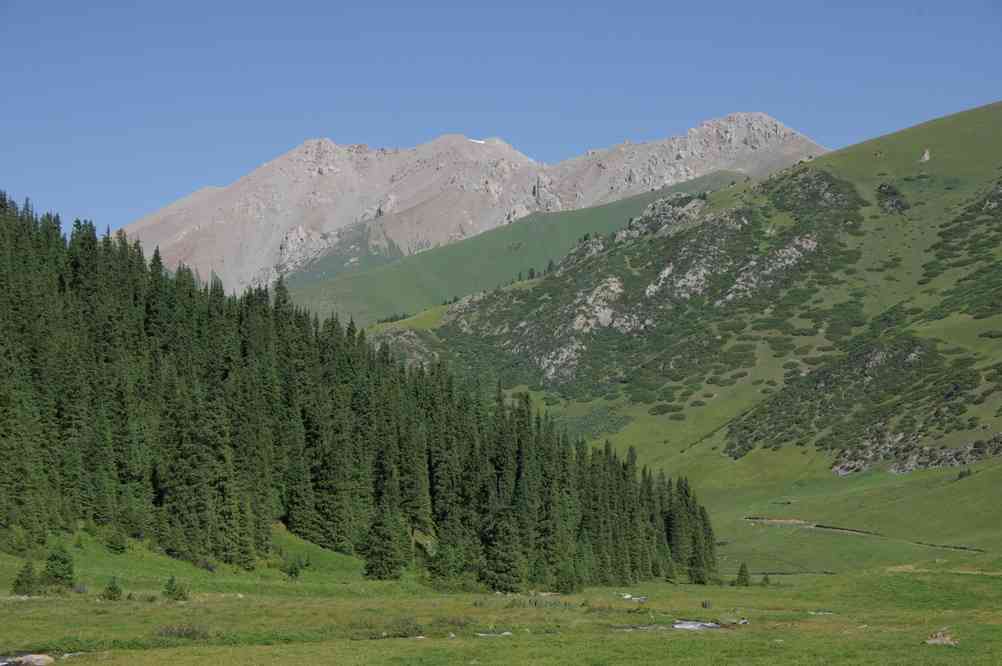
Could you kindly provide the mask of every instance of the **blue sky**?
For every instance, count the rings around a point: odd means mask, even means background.
[[[410,146],[446,132],[502,137],[531,157],[550,162],[627,139],[638,141],[678,134],[701,120],[735,111],[764,111],[830,147],[840,147],[937,116],[1002,99],[1002,10],[997,0],[881,2],[674,2],[670,0],[621,2],[461,2],[217,2],[212,0],[124,3],[0,0],[0,76],[5,90],[0,107],[0,187],[19,199],[29,195],[38,207],[117,228],[205,185],[225,185],[312,136],[375,146]]]

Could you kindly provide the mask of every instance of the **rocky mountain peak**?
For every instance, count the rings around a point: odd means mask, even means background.
[[[159,246],[167,266],[184,261],[206,275],[215,272],[231,290],[271,280],[328,253],[348,257],[375,252],[400,251],[412,253],[477,234],[535,212],[575,209],[609,202],[721,170],[733,170],[760,176],[825,149],[763,113],[737,113],[703,123],[684,135],[647,143],[624,143],[552,165],[539,164],[499,138],[475,138],[449,133],[407,149],[372,148],[364,144],[344,145],[323,137],[310,139],[225,188],[202,190],[125,228],[148,248]]]

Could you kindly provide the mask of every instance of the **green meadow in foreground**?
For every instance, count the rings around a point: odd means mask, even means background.
[[[73,664],[193,664],[318,663],[357,664],[642,663],[939,664],[953,663],[996,664],[1002,656],[998,639],[1002,626],[1002,558],[968,554],[949,562],[934,559],[832,575],[770,576],[770,586],[761,586],[761,574],[752,566],[750,587],[675,585],[659,581],[620,588],[590,588],[573,595],[503,595],[436,591],[411,574],[396,583],[364,580],[360,561],[312,546],[278,529],[274,541],[285,554],[306,556],[311,564],[294,583],[276,568],[262,567],[251,573],[222,568],[213,573],[150,552],[141,542],[131,542],[127,553],[116,555],[86,534],[66,542],[76,561],[77,579],[88,591],[44,598],[0,597],[0,655],[18,652],[73,653]],[[163,599],[163,583],[171,574],[192,590],[189,601],[174,602]],[[133,600],[103,601],[98,594],[113,575]],[[0,554],[0,585],[8,589],[21,562]],[[679,619],[720,623],[721,629],[687,631],[671,628]],[[941,630],[957,645],[927,645],[925,641]],[[646,602],[625,597],[647,596]]]

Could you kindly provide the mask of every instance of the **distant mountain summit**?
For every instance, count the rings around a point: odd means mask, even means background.
[[[473,139],[451,133],[410,149],[372,149],[365,145],[339,145],[328,139],[311,139],[226,187],[202,189],[126,227],[126,231],[149,250],[158,245],[166,265],[188,264],[205,276],[215,272],[231,290],[266,282],[324,256],[335,254],[348,264],[370,254],[394,256],[410,254],[472,236],[538,211],[568,210],[606,203],[721,170],[733,170],[757,177],[827,150],[764,113],[737,113],[705,122],[681,136],[647,143],[624,143],[552,165],[539,164],[500,139]]]

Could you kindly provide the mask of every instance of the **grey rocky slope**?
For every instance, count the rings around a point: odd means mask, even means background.
[[[721,170],[740,171],[756,177],[825,151],[820,145],[763,113],[737,113],[702,123],[683,136],[647,143],[625,143],[552,165],[536,162],[499,139],[477,140],[450,134],[410,149],[371,149],[363,145],[339,145],[327,139],[312,139],[224,188],[205,188],[125,228],[147,248],[158,246],[168,267],[183,261],[204,275],[215,272],[231,290],[269,281],[324,255],[335,254],[349,263],[368,253],[409,254],[472,236],[534,212],[575,209],[609,202]]]

